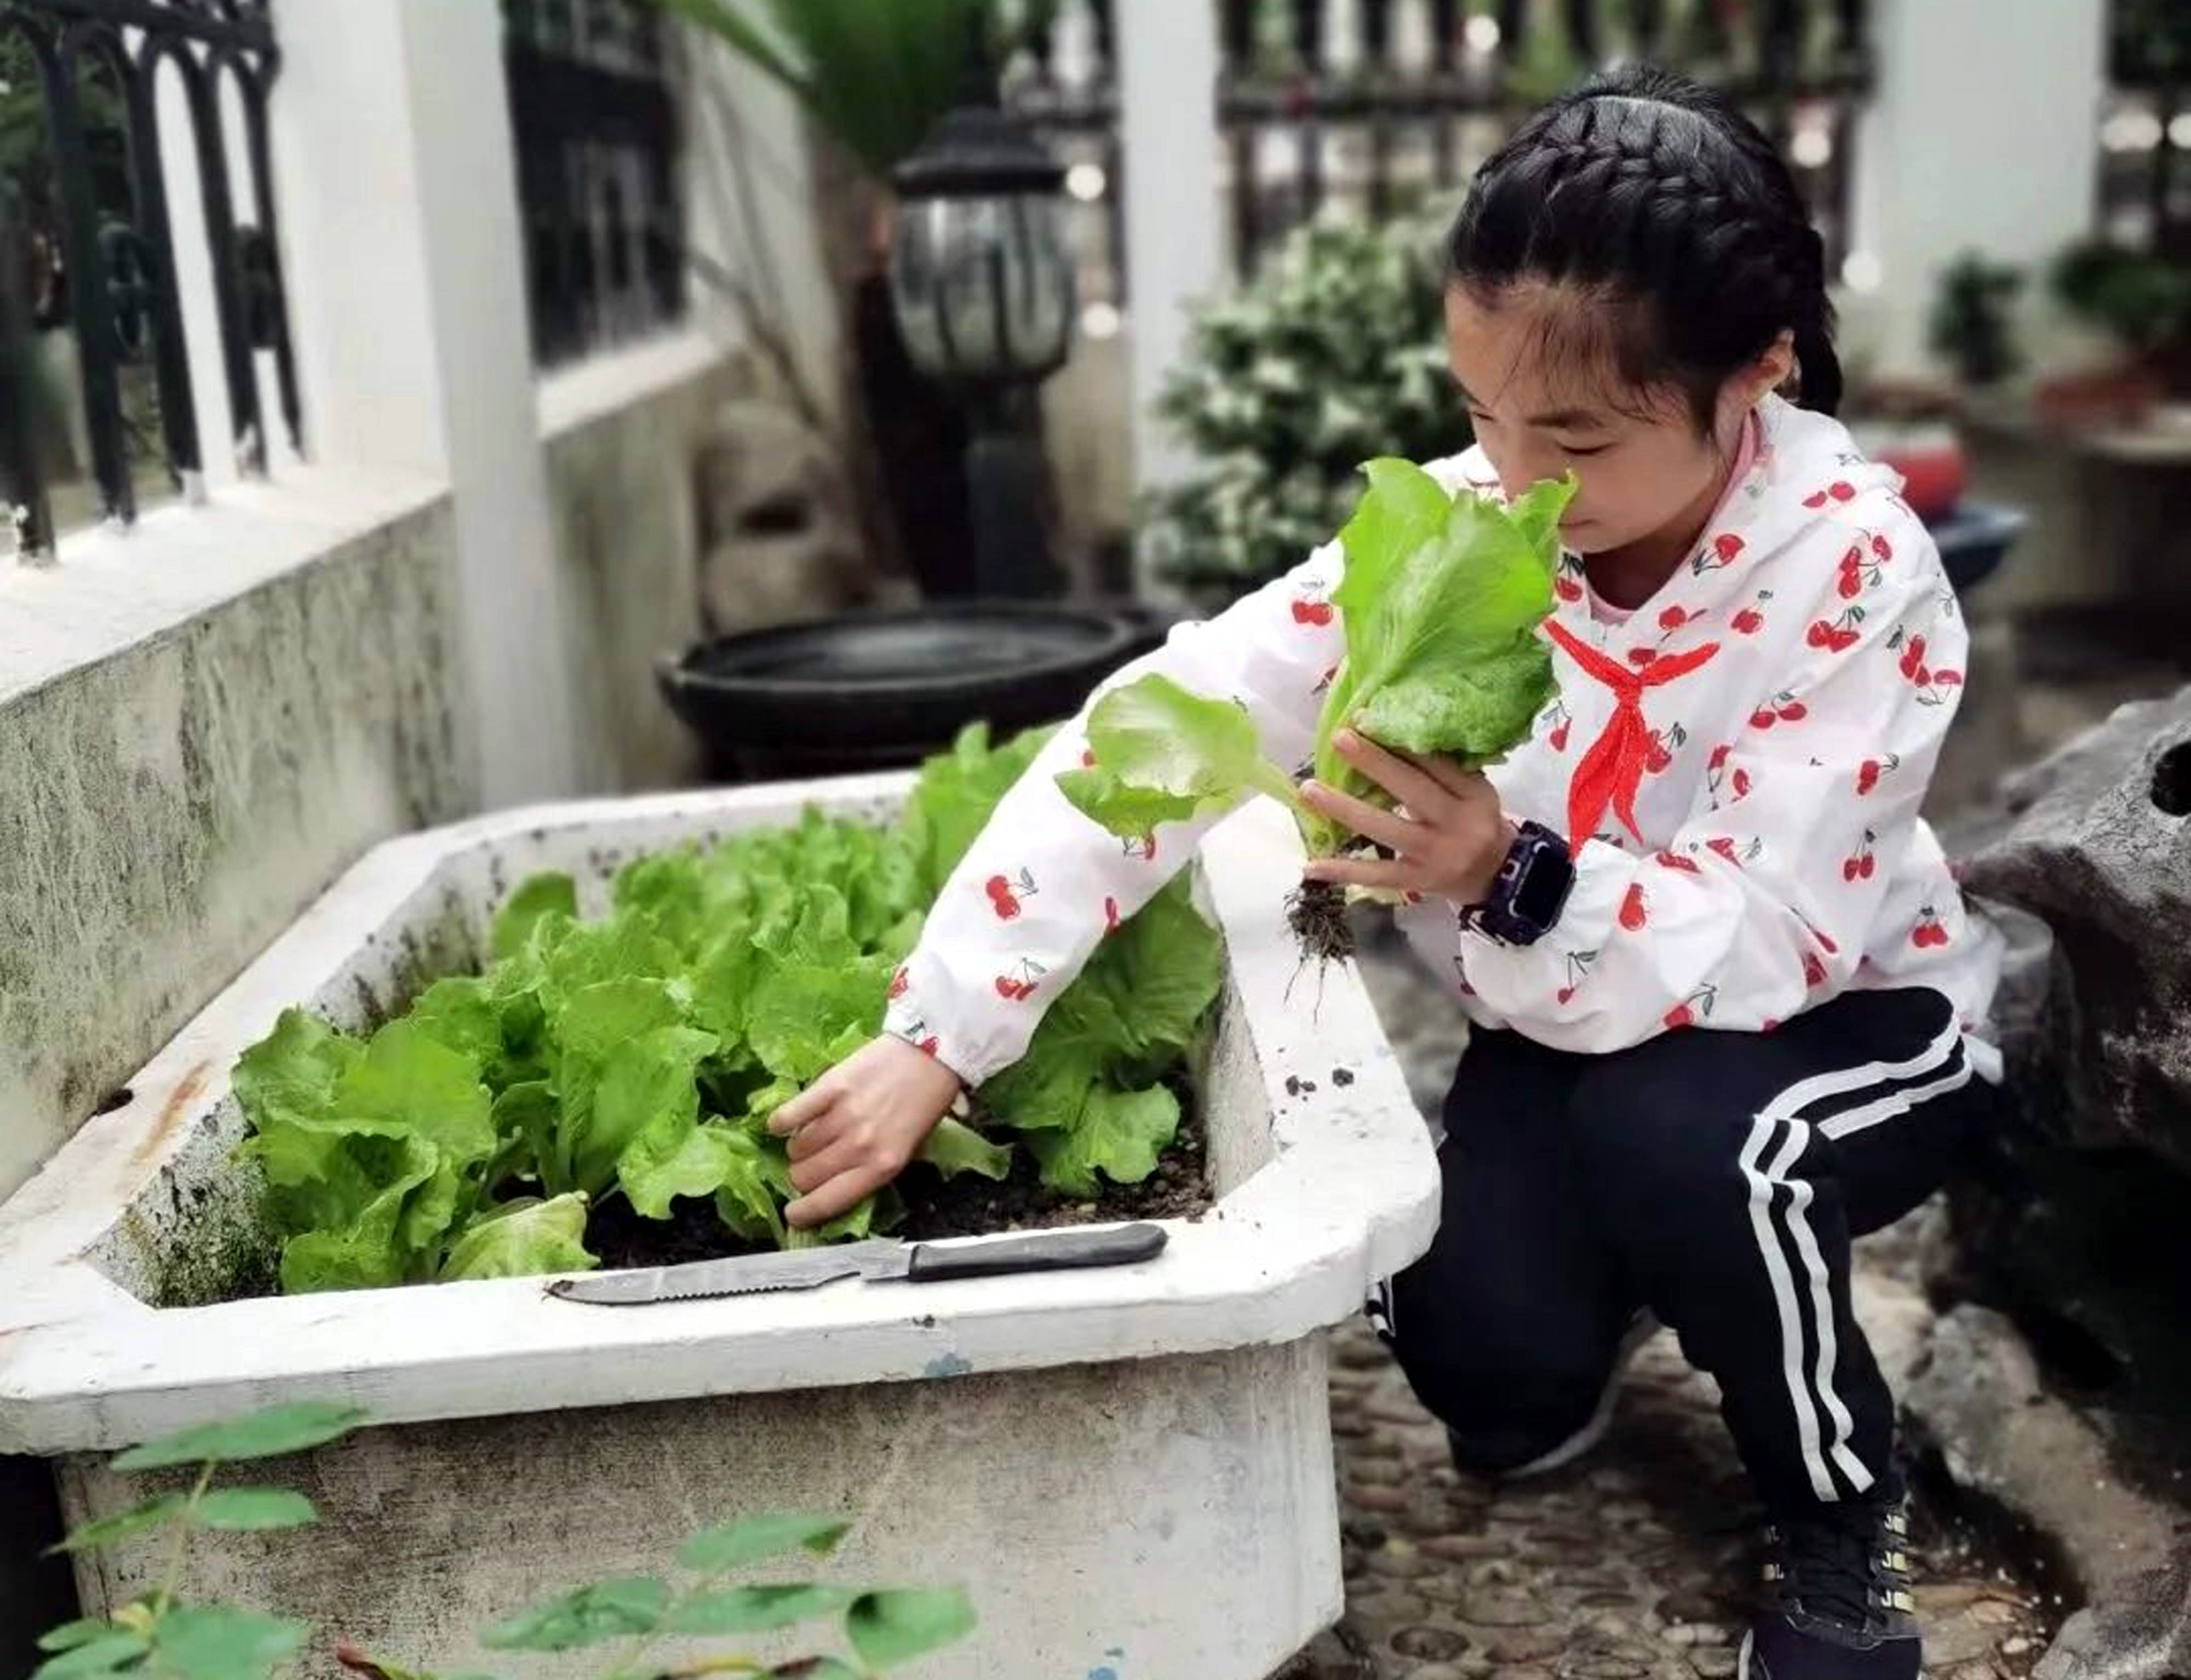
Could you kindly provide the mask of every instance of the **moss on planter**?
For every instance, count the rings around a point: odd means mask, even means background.
[[[137,1260],[139,1279],[135,1293],[157,1309],[198,1307],[278,1293],[279,1243],[266,1222],[257,1193],[220,1194],[202,1185],[174,1193],[174,1216],[161,1222],[133,1208],[117,1229]]]

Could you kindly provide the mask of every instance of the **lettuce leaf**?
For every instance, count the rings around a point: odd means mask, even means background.
[[[948,1179],[968,1171],[997,1182],[1009,1176],[1012,1159],[1010,1147],[992,1142],[978,1131],[948,1115],[941,1121],[920,1150],[919,1159],[935,1167]]]
[[[1072,804],[1114,834],[1130,838],[1149,836],[1160,823],[1185,820],[1230,808],[1248,791],[1261,791],[1291,806],[1297,804],[1293,781],[1263,756],[1251,721],[1240,703],[1198,696],[1163,675],[1155,673],[1103,695],[1092,709],[1089,733],[1097,765],[1059,773],[1056,783]]]
[[[1153,1170],[1158,1154],[1175,1137],[1180,1113],[1175,1096],[1157,1083],[1191,1044],[1221,983],[1222,941],[1192,905],[1187,879],[1179,876],[1104,941],[1077,980],[1044,1014],[1022,1058],[985,1083],[980,1094],[999,1124],[1024,1133],[1047,1185],[1075,1195],[1094,1193],[1098,1171],[1118,1183],[1138,1182]]]
[[[452,1246],[440,1273],[441,1281],[514,1277],[595,1269],[600,1262],[583,1244],[588,1203],[575,1193],[545,1200],[528,1199],[500,1205],[477,1217]]]
[[[1537,629],[1553,608],[1559,520],[1576,489],[1574,480],[1539,484],[1509,506],[1468,492],[1452,496],[1419,466],[1383,458],[1364,468],[1369,486],[1340,535],[1345,568],[1332,598],[1340,609],[1346,646],[1319,718],[1313,764],[1318,780],[1381,806],[1391,799],[1339,757],[1331,742],[1343,726],[1403,752],[1448,755],[1471,767],[1496,762],[1522,739],[1555,691],[1550,654]],[[1158,823],[1220,812],[1249,793],[1266,793],[1294,808],[1312,856],[1332,855],[1352,841],[1349,833],[1298,806],[1290,775],[1261,755],[1250,722],[1235,703],[1195,695],[1154,673],[1106,695],[1091,712],[1087,738],[1094,765],[1060,773],[1057,784],[1074,806],[1114,834],[1147,836]]]

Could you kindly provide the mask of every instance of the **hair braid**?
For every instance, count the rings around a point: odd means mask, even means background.
[[[1601,323],[1598,337],[1630,383],[1644,388],[1674,384],[1687,392],[1701,429],[1710,425],[1722,385],[1785,333],[1793,335],[1806,405],[1832,413],[1842,395],[1823,248],[1789,168],[1766,136],[1723,95],[1659,71],[1637,67],[1596,80],[1539,111],[1478,171],[1448,239],[1454,282],[1491,294],[1529,280],[1580,287],[1599,296],[1621,316]]]

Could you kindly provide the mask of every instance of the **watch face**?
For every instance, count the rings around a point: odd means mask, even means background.
[[[1541,853],[1529,859],[1512,903],[1517,917],[1535,928],[1549,927],[1562,908],[1568,882],[1568,871],[1561,868],[1556,859]]]

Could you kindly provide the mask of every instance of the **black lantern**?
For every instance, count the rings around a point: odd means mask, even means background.
[[[916,367],[953,390],[968,408],[975,433],[968,459],[977,587],[983,594],[1027,597],[1056,594],[1057,584],[1049,550],[1049,483],[1039,436],[1036,388],[1067,360],[1073,315],[1073,279],[1063,233],[1062,170],[1020,122],[993,106],[970,103],[948,115],[921,149],[893,172],[899,204],[891,281],[900,333]]]

